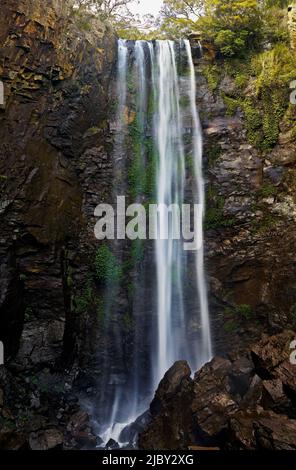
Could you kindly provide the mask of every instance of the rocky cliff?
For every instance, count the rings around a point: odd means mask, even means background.
[[[1,40],[0,77],[5,86],[5,106],[1,113],[1,277],[1,339],[5,341],[6,357],[14,356],[19,349],[19,362],[31,365],[57,359],[63,351],[67,356],[73,346],[73,320],[68,289],[71,283],[71,265],[75,265],[75,272],[83,284],[83,257],[87,255],[94,237],[91,222],[94,208],[98,202],[95,198],[98,181],[101,181],[101,192],[108,187],[108,168],[107,153],[109,129],[107,120],[109,107],[108,91],[115,59],[115,39],[108,27],[90,18],[91,32],[64,6],[65,2],[10,2],[4,2],[0,28]],[[30,343],[36,346],[32,351]],[[104,179],[99,176],[104,171]]]
[[[44,406],[48,399],[60,407],[61,402],[56,397],[68,388],[75,374],[66,378],[63,371],[92,353],[92,323],[97,321],[97,316],[79,315],[79,300],[86,288],[89,259],[95,251],[93,230],[95,222],[93,212],[104,193],[110,191],[110,174],[111,169],[108,116],[113,104],[109,100],[109,90],[115,62],[116,42],[110,27],[91,17],[82,17],[72,12],[66,1],[30,1],[8,0],[1,3],[0,35],[0,77],[5,87],[5,106],[0,111],[0,138],[1,144],[0,173],[1,201],[0,205],[1,221],[0,259],[1,263],[0,298],[0,339],[4,342],[6,363],[10,371],[1,368],[1,388],[4,392],[4,406],[12,405],[12,409],[3,409],[2,418],[8,425],[2,436],[4,445],[12,447],[10,426],[14,429],[16,418],[20,426],[29,421],[34,409]],[[43,416],[46,423],[50,419],[47,410]],[[25,441],[15,439],[19,447]],[[18,376],[15,381],[10,374]]]
[[[296,388],[294,366],[290,362],[290,344],[294,337],[294,332],[286,331],[278,335],[265,339],[250,348],[249,354],[239,357],[216,357],[195,374],[194,379],[190,377],[190,370],[186,362],[177,362],[166,374],[161,382],[150,407],[152,418],[150,425],[139,437],[140,449],[197,449],[204,446],[230,450],[252,450],[256,449],[275,450],[295,450],[296,446],[295,394]]]
[[[256,91],[256,78],[247,63],[237,64],[232,69],[220,59],[214,64],[205,52],[203,60],[196,60],[198,99],[204,131],[205,148],[204,161],[206,169],[207,212],[205,221],[206,237],[206,256],[210,290],[211,314],[217,353],[232,348],[245,348],[248,343],[261,335],[262,331],[279,331],[286,326],[295,327],[295,274],[295,223],[296,205],[294,180],[296,159],[295,126],[296,107],[289,103],[289,83],[283,85],[279,83],[273,88]]]

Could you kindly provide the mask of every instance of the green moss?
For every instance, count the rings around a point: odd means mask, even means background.
[[[225,307],[223,314],[224,318],[225,318],[224,329],[229,332],[235,330],[240,324],[241,320],[251,320],[254,316],[254,312],[250,304],[237,304],[236,305],[230,306]]]
[[[88,279],[85,287],[81,294],[74,297],[73,302],[73,308],[76,314],[83,314],[87,312],[92,301],[93,293],[93,289],[91,285],[91,281],[92,280]]]
[[[135,239],[137,240],[133,240],[131,246],[131,256],[134,263],[135,264],[138,262],[142,261],[144,256],[144,241],[140,239]]]
[[[146,137],[144,142],[147,162],[146,166],[145,175],[145,185],[144,191],[149,203],[154,203],[156,196],[156,183],[157,161],[157,153],[153,141],[152,137]]]
[[[88,129],[83,136],[83,138],[84,138],[90,137],[98,134],[102,131],[97,127],[92,127]]]
[[[276,186],[269,182],[265,182],[257,193],[259,197],[264,198],[276,195],[278,190]]]
[[[224,330],[229,333],[235,331],[237,329],[238,325],[236,321],[232,319],[233,320],[227,320],[223,325]]]
[[[68,288],[71,288],[73,285],[73,270],[71,266],[68,266],[66,272],[66,283]]]
[[[235,115],[238,108],[241,104],[241,100],[239,99],[228,96],[224,93],[222,93],[222,97],[224,102],[227,109],[226,114],[228,116],[233,116]]]
[[[245,125],[247,130],[247,134],[248,140],[250,144],[256,146],[254,147],[259,147],[262,141],[262,136],[261,132],[262,122],[260,113],[258,110],[258,105],[256,106],[252,99],[246,98],[242,103],[245,119]]]
[[[185,95],[186,96],[181,96],[180,101],[179,99],[179,104],[181,108],[186,108],[190,105],[190,101],[189,97]]]
[[[277,220],[273,214],[267,213],[268,214],[264,214],[263,218],[259,220],[254,220],[252,223],[252,232],[258,234],[263,235],[270,232],[275,226],[277,224]]]
[[[155,110],[155,105],[154,92],[152,88],[149,94],[147,107],[147,111],[148,117],[152,118],[154,114]]]
[[[107,245],[103,245],[98,248],[96,253],[95,260],[95,271],[97,279],[103,282],[108,283],[112,283],[117,282],[121,279],[122,275],[122,268],[119,262],[115,256],[111,251]]]
[[[204,76],[205,76],[209,87],[211,91],[215,91],[217,88],[219,84],[220,78],[220,74],[218,66],[209,64],[203,67],[202,71]]]
[[[254,314],[253,310],[251,306],[252,305],[244,304],[239,304],[235,306],[235,314],[245,319],[251,319]]]
[[[224,217],[223,210],[225,202],[224,198],[218,194],[216,190],[211,186],[209,186],[207,192],[206,196],[207,202],[206,211],[205,215],[204,226],[206,230],[213,229],[217,229],[222,227],[226,228],[235,225],[236,221],[234,218]]]
[[[212,145],[207,148],[206,153],[209,166],[213,166],[220,156],[222,152],[221,146],[217,143],[213,143]]]
[[[241,73],[238,72],[235,77],[235,83],[236,87],[240,89],[244,89],[248,83],[249,79],[249,77],[247,74]]]

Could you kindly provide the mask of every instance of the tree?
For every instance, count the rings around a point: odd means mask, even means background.
[[[213,41],[223,54],[226,56],[244,55],[247,50],[256,48],[259,44],[262,36],[262,16],[260,4],[258,0],[205,0],[205,4],[204,9],[205,13],[198,21],[198,26],[207,38]]]
[[[178,38],[186,35],[195,29],[195,23],[197,19],[201,14],[203,9],[203,0],[164,0],[163,6],[160,12],[160,16],[157,25],[161,35],[173,38]]]
[[[183,18],[189,20],[193,20],[200,16],[203,8],[203,0],[164,0],[162,9],[160,13],[163,18]]]
[[[121,20],[125,18],[130,20],[133,15],[132,15],[128,7],[134,0],[78,0],[74,3],[79,10],[83,10],[95,13],[102,17],[110,19]]]

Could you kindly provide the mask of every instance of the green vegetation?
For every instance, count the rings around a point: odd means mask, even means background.
[[[252,223],[252,229],[253,233],[256,233],[262,235],[269,233],[276,225],[277,224],[277,220],[273,214],[267,213],[259,220],[254,220]]]
[[[223,328],[226,331],[224,332],[230,333],[236,330],[238,326],[238,325],[237,321],[232,319],[233,320],[228,320],[224,323]]]
[[[103,282],[108,283],[112,283],[117,282],[121,279],[122,275],[122,268],[119,262],[107,245],[103,245],[98,248],[96,253],[95,260],[95,272],[97,279]]]
[[[211,64],[207,64],[209,65],[205,65],[202,69],[203,75],[206,77],[208,85],[211,91],[215,91],[218,87],[221,76],[219,72],[219,68],[217,65]]]
[[[225,202],[223,196],[219,195],[215,189],[209,185],[206,197],[207,199],[205,218],[204,222],[204,226],[206,230],[213,229],[217,229],[223,227],[229,227],[234,226],[236,222],[234,218],[224,217],[223,210]]]
[[[223,314],[225,319],[224,328],[225,332],[231,332],[235,330],[235,329],[239,327],[241,321],[254,319],[254,311],[251,305],[247,304],[236,304],[231,306],[226,307]]]
[[[259,197],[264,198],[265,198],[276,195],[278,190],[276,186],[269,182],[265,182],[257,193]]]
[[[72,302],[72,306],[75,313],[80,314],[86,313],[92,301],[93,295],[93,289],[91,283],[91,279],[88,279],[85,287],[81,294],[74,297]]]
[[[29,322],[33,320],[34,316],[33,308],[31,306],[27,306],[25,309],[24,317],[25,321],[25,322]]]

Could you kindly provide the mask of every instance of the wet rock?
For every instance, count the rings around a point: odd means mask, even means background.
[[[113,439],[110,439],[106,445],[105,449],[106,448],[108,450],[115,450],[120,448],[119,444]]]
[[[14,427],[9,424],[1,424],[0,435],[0,449],[3,450],[19,450],[25,447],[26,445],[26,439],[25,435],[20,432],[16,431]]]
[[[31,450],[47,450],[59,448],[63,445],[63,434],[60,430],[56,429],[49,429],[47,430],[43,430],[36,432],[30,434],[29,439],[29,445]]]
[[[284,385],[288,387],[296,393],[296,384],[295,367],[290,363],[291,343],[295,338],[295,332],[287,330],[282,333],[265,339],[264,339],[259,343],[251,348],[251,354],[258,375],[259,375],[264,379],[271,379],[277,377],[282,381]]]
[[[260,448],[270,450],[296,450],[296,420],[289,419],[285,416],[276,414],[272,412],[269,412],[254,421],[254,431],[256,438],[257,448]]]
[[[284,390],[284,385],[280,379],[275,379],[271,380],[264,380],[262,383],[262,405],[265,409],[269,409],[274,411],[278,413],[284,413],[291,417],[295,417],[295,411],[293,408],[291,401],[287,395]]]
[[[268,166],[264,171],[264,175],[270,179],[272,183],[276,185],[277,186],[280,184],[283,178],[284,172],[284,168],[280,166],[276,167],[272,166]]]
[[[185,379],[167,399],[165,394],[161,394],[161,404],[152,415],[151,421],[139,437],[139,447],[146,449],[175,449],[196,446],[215,446],[226,449],[294,449],[296,445],[295,433],[296,427],[295,413],[296,407],[294,388],[294,377],[287,362],[290,341],[295,335],[290,330],[270,337],[265,336],[262,340],[252,347],[250,355],[230,358],[216,357],[197,372],[193,381]]]
[[[178,391],[181,387],[183,381],[190,381],[191,371],[186,361],[177,361],[166,373],[164,377],[161,381],[155,395],[150,407],[151,414],[154,415],[158,413],[164,403],[168,402]]]
[[[138,442],[139,447],[145,449],[185,449],[187,444],[191,439],[193,421],[190,406],[193,396],[193,382],[190,376],[190,369],[188,365],[185,361],[177,361],[165,375],[161,382],[151,405],[151,409],[152,419],[146,430],[139,435]]]
[[[209,444],[214,444],[218,442],[220,436],[227,427],[229,418],[238,408],[238,404],[231,394],[231,387],[229,374],[231,370],[231,362],[226,359],[217,357],[213,359],[210,363],[206,364],[199,372],[195,374],[194,381],[194,397],[191,406],[194,419],[194,423],[203,441]]]
[[[90,418],[88,414],[82,410],[80,410],[72,416],[69,421],[67,428],[68,440],[72,440],[78,448],[86,448],[90,449],[94,448],[98,445],[98,441],[97,437],[93,434],[90,423]]]
[[[27,324],[23,331],[20,343],[20,347],[18,355],[18,360],[22,363],[27,365],[54,361],[57,356],[61,353],[62,343],[65,325],[64,321],[55,320],[57,321],[40,321]]]
[[[145,430],[150,422],[151,418],[151,414],[149,410],[148,410],[136,419],[134,423],[132,423],[124,428],[120,434],[119,438],[119,442],[122,443],[127,443],[133,445],[135,444],[138,435]]]

